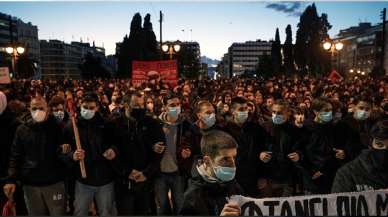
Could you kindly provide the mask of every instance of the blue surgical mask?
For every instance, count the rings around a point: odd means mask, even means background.
[[[246,111],[247,112],[243,111],[245,112],[237,112],[237,117],[236,115],[237,120],[241,121],[245,121],[246,120],[248,116],[248,112]]]
[[[356,115],[357,119],[360,120],[364,120],[370,117],[370,112],[367,112],[363,110],[357,110]]]
[[[84,119],[88,120],[92,119],[95,115],[95,112],[90,110],[85,109],[81,109],[81,115]]]
[[[212,127],[215,123],[215,115],[213,114],[209,115],[207,115],[205,116],[205,120],[203,120],[205,124],[209,126],[210,127]]]
[[[274,114],[273,113],[272,118],[273,123],[278,125],[283,124],[284,119],[283,115],[276,115]]]
[[[333,120],[338,121],[340,121],[342,117],[342,113],[338,113],[334,115]]]
[[[212,166],[214,172],[217,178],[222,181],[231,181],[235,176],[236,171],[236,167],[224,167],[220,166],[214,167]]]
[[[59,111],[55,113],[54,114],[55,118],[58,120],[63,120],[65,112],[64,114],[64,111]]]
[[[174,118],[175,118],[180,114],[181,110],[181,108],[179,107],[169,107],[168,110],[168,114],[172,116]]]
[[[321,119],[323,122],[327,122],[331,121],[333,116],[332,117],[332,112],[321,112]]]

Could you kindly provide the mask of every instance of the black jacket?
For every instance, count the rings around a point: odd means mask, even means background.
[[[301,150],[305,159],[296,163],[296,165],[302,175],[303,183],[303,189],[318,194],[326,194],[330,193],[332,185],[336,172],[343,162],[335,157],[336,153],[332,148],[343,150],[336,141],[334,134],[336,127],[332,123],[320,124],[312,120],[306,120],[305,125],[308,131],[306,132],[304,144],[302,146]],[[324,174],[318,178],[313,180],[312,176],[318,171]]]
[[[246,184],[257,184],[258,180],[263,176],[260,172],[260,168],[262,165],[260,158],[260,150],[263,150],[265,146],[265,132],[263,128],[257,123],[253,122],[245,122],[242,127],[238,126],[234,121],[232,117],[227,118],[227,122],[225,126],[225,131],[231,135],[234,138],[238,145],[236,160],[236,174],[235,178],[242,187]]]
[[[349,192],[386,189],[388,188],[388,171],[383,169],[379,169],[379,166],[375,166],[375,164],[371,155],[371,150],[363,150],[361,155],[354,160],[346,164],[338,170],[331,191],[332,193]]]
[[[25,123],[17,128],[16,134],[13,142],[8,173],[8,183],[15,183],[16,180],[20,180],[25,184],[33,186],[46,186],[54,184],[64,180],[68,173],[68,167],[61,161],[59,156],[62,150],[58,145],[61,134],[61,128],[58,124],[54,116],[49,115],[47,120],[41,123],[34,123],[30,114],[25,117]]]
[[[17,119],[15,114],[7,107],[6,108],[0,116],[0,178],[5,178],[7,175],[12,144],[18,126],[20,126],[21,122]]]
[[[84,119],[81,115],[78,114],[77,119],[77,123],[81,145],[81,149],[85,151],[85,156],[84,161],[87,178],[82,178],[79,161],[74,161],[73,157],[74,153],[77,148],[75,138],[72,121],[69,121],[65,127],[62,134],[60,145],[65,144],[70,144],[72,149],[71,153],[61,155],[62,160],[72,167],[78,181],[84,184],[94,186],[102,186],[108,184],[113,181],[113,174],[109,165],[111,162],[106,159],[103,155],[104,152],[110,148],[116,150],[114,146],[114,139],[112,135],[114,128],[112,123],[101,117],[100,112],[96,112],[94,117],[89,120]],[[115,151],[117,156],[117,151]]]
[[[165,137],[162,129],[158,122],[154,119],[145,115],[137,121],[133,123],[123,114],[114,120],[113,121],[116,131],[113,135],[117,140],[117,147],[120,154],[116,159],[114,159],[116,173],[119,175],[120,179],[129,180],[128,178],[133,169],[138,171],[142,171],[143,175],[148,179],[158,170],[161,161],[163,157],[163,153],[159,154],[153,151],[152,146],[158,142],[163,142],[165,145]],[[130,181],[134,183],[131,179]]]
[[[357,120],[354,118],[353,113],[347,116],[338,123],[337,122],[338,129],[337,133],[339,134],[338,138],[341,139],[339,143],[344,144],[344,149],[347,157],[347,161],[351,161],[358,157],[363,149],[368,149],[372,145],[370,139],[369,132],[373,125],[374,125],[374,121],[369,118],[363,121]]]
[[[197,215],[206,216],[213,215],[211,216],[220,215],[224,207],[227,203],[226,197],[229,197],[233,195],[243,195],[243,190],[234,178],[231,182],[219,183],[211,183],[207,182],[203,179],[201,175],[198,175],[189,180],[189,188],[185,192],[183,196],[183,202],[178,215]]]
[[[267,163],[263,163],[263,169],[261,173],[267,178],[278,180],[285,180],[291,178],[293,171],[294,167],[294,163],[289,159],[287,155],[295,152],[299,154],[301,160],[303,159],[303,155],[300,151],[300,140],[301,138],[299,128],[287,122],[283,124],[277,125],[270,121],[261,123],[261,125],[265,130],[266,137],[265,140],[266,144],[260,152],[267,151],[272,152],[272,156],[271,160]]]

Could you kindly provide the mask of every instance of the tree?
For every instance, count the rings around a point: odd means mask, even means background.
[[[275,36],[275,40],[272,44],[271,51],[271,55],[275,57],[276,57],[277,60],[278,62],[280,66],[282,62],[281,49],[281,45],[279,33],[279,29],[277,27]]]
[[[289,76],[294,73],[295,70],[294,61],[293,47],[292,40],[292,34],[291,25],[288,25],[286,29],[286,40],[284,44],[283,55],[284,53],[284,65],[283,65],[286,71],[286,74]]]
[[[329,52],[325,51],[322,47],[322,43],[329,38],[328,32],[332,27],[328,21],[327,14],[323,14],[319,17],[314,2],[312,5],[307,7],[303,14],[301,15],[296,37],[296,41],[294,53],[295,57],[295,61],[302,74],[308,74],[313,77],[318,75],[322,76],[330,72],[330,57]]]
[[[144,31],[144,42],[143,51],[144,59],[147,61],[154,61],[159,59],[159,56],[157,48],[157,42],[155,34],[153,31],[152,23],[150,21],[151,16],[148,13],[144,19],[144,23],[143,27]]]
[[[101,59],[98,57],[93,56],[90,52],[84,57],[84,61],[83,64],[79,64],[78,67],[81,71],[81,77],[82,75],[83,79],[102,78],[110,78],[110,74],[108,70],[103,66],[101,64]]]
[[[279,62],[277,61],[277,57],[273,55],[269,55],[266,53],[263,54],[263,55],[259,57],[259,61],[257,66],[256,68],[257,74],[259,77],[261,76],[266,79],[267,79],[280,74],[278,70],[280,66]]]
[[[175,56],[177,60],[178,64],[178,77],[183,78],[197,78],[199,77],[201,68],[200,63],[199,57],[188,47],[183,45],[180,49]],[[167,54],[164,54],[164,59],[168,59],[169,58]]]
[[[19,55],[16,65],[16,70],[18,73],[18,77],[21,78],[25,78],[27,79],[33,77],[36,73],[37,68],[36,68],[35,64],[37,63],[37,60],[33,58],[32,57],[32,53],[29,52],[27,47],[25,51],[23,54]]]

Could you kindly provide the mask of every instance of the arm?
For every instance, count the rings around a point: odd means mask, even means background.
[[[21,138],[23,138],[22,132],[23,130],[22,129],[23,125],[19,127],[18,128],[15,134],[15,135],[11,149],[11,153],[8,171],[7,183],[11,184],[15,184],[16,180],[20,180],[21,173],[23,165],[23,161],[25,154],[25,152],[23,144],[21,140]]]

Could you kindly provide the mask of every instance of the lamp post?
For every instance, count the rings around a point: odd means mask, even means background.
[[[332,54],[332,58],[334,57],[334,53],[339,51],[343,48],[343,44],[341,42],[333,43],[329,42],[331,41],[326,41],[323,45],[324,49],[330,51]]]
[[[162,47],[162,49],[165,53],[170,55],[170,60],[172,60],[172,54],[176,54],[180,49],[180,45],[179,44],[171,45],[170,46],[166,44],[165,43]]]
[[[353,80],[354,82],[355,76],[355,71],[352,69],[350,69],[350,73],[352,74]]]
[[[24,47],[18,46],[10,46],[6,48],[6,52],[12,57],[12,71],[14,74],[14,76],[17,75],[16,69],[16,65],[17,57],[18,56],[24,53],[25,49]]]

